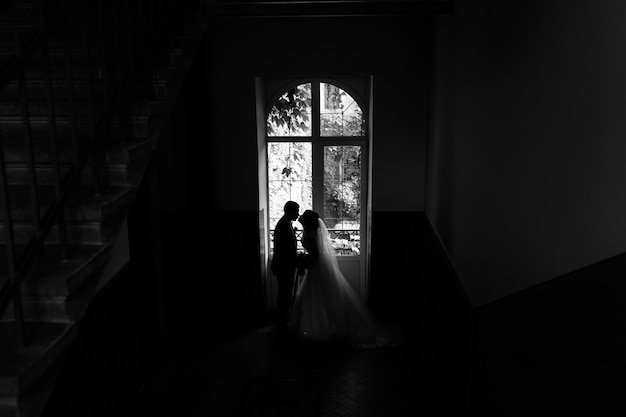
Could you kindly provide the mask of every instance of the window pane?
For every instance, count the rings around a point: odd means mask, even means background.
[[[364,122],[361,108],[352,97],[339,87],[326,83],[320,83],[320,136],[364,136]]]
[[[266,122],[266,127],[267,135],[276,137],[293,136],[311,136],[311,83],[306,83],[293,88],[284,93],[272,106]]]
[[[312,207],[312,146],[310,142],[268,142],[268,174],[269,208],[269,224],[270,230],[274,229],[278,220],[282,217],[284,204],[290,200],[297,202],[301,208],[301,213],[304,209]],[[302,230],[301,224],[294,222],[294,226]]]
[[[324,146],[324,220],[330,232],[337,254],[346,255],[358,255],[360,251],[360,215],[361,193],[361,146]]]

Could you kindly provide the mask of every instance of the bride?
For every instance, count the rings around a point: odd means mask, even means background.
[[[377,321],[372,315],[340,271],[326,226],[317,213],[307,209],[298,219],[303,227],[302,243],[308,254],[303,261],[306,272],[303,280],[297,291],[287,325],[288,329],[302,339],[320,341],[340,341],[359,348],[370,348],[397,345],[400,341],[399,335]]]

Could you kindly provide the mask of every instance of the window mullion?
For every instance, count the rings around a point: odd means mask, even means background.
[[[320,134],[320,84],[318,79],[313,79],[312,82],[311,92],[312,118],[312,133],[314,141],[319,140]]]
[[[312,125],[313,173],[313,210],[323,216],[324,169],[323,146],[320,140],[320,80],[315,78],[311,80],[312,86],[311,102],[312,108]]]

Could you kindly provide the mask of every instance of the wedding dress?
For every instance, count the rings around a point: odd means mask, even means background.
[[[318,229],[312,233],[305,232],[302,239],[303,246],[310,253],[316,249],[311,246],[316,244],[319,254],[318,260],[306,272],[296,294],[287,324],[289,330],[296,334],[301,339],[317,341],[340,341],[359,348],[371,348],[395,345],[399,343],[399,334],[391,329],[378,322],[369,311],[340,270],[336,258],[326,226],[322,220],[318,219]]]

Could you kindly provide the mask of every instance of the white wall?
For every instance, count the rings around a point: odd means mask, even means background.
[[[445,244],[460,277],[474,304],[480,305],[626,251],[626,49],[626,2],[583,0],[576,1],[558,0],[530,1],[468,0],[456,2],[454,15],[440,20],[432,134],[429,147],[426,212]]]

